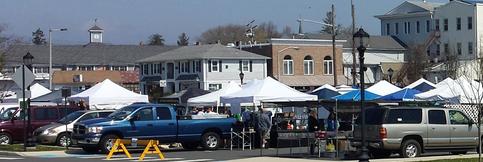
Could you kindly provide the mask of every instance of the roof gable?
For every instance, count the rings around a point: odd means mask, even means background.
[[[423,12],[430,12],[434,10],[434,8],[440,6],[444,4],[440,3],[422,2],[416,1],[406,1],[401,4],[384,15],[394,15],[405,14]]]

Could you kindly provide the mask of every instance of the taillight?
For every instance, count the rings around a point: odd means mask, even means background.
[[[379,128],[379,137],[382,139],[387,138],[387,132],[386,128],[382,127],[383,128]]]

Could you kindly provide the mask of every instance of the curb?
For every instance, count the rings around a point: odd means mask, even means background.
[[[0,151],[0,155],[9,156],[13,156],[11,155],[16,156],[22,156],[18,153],[20,152],[5,151]]]

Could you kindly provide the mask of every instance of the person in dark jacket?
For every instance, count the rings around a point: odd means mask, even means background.
[[[320,129],[317,127],[319,126],[317,118],[317,115],[315,111],[311,111],[309,112],[308,123],[308,132],[314,132]]]
[[[270,118],[267,114],[262,108],[260,108],[254,119],[255,119],[255,128],[258,134],[259,134],[261,147],[263,148],[265,147],[266,139],[268,138],[268,134],[270,129],[272,125],[270,119]]]

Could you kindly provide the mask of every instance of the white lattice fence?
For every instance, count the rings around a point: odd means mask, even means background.
[[[448,104],[443,106],[447,108],[452,108],[460,110],[467,114],[472,120],[476,122],[478,119],[478,105],[474,104]]]

